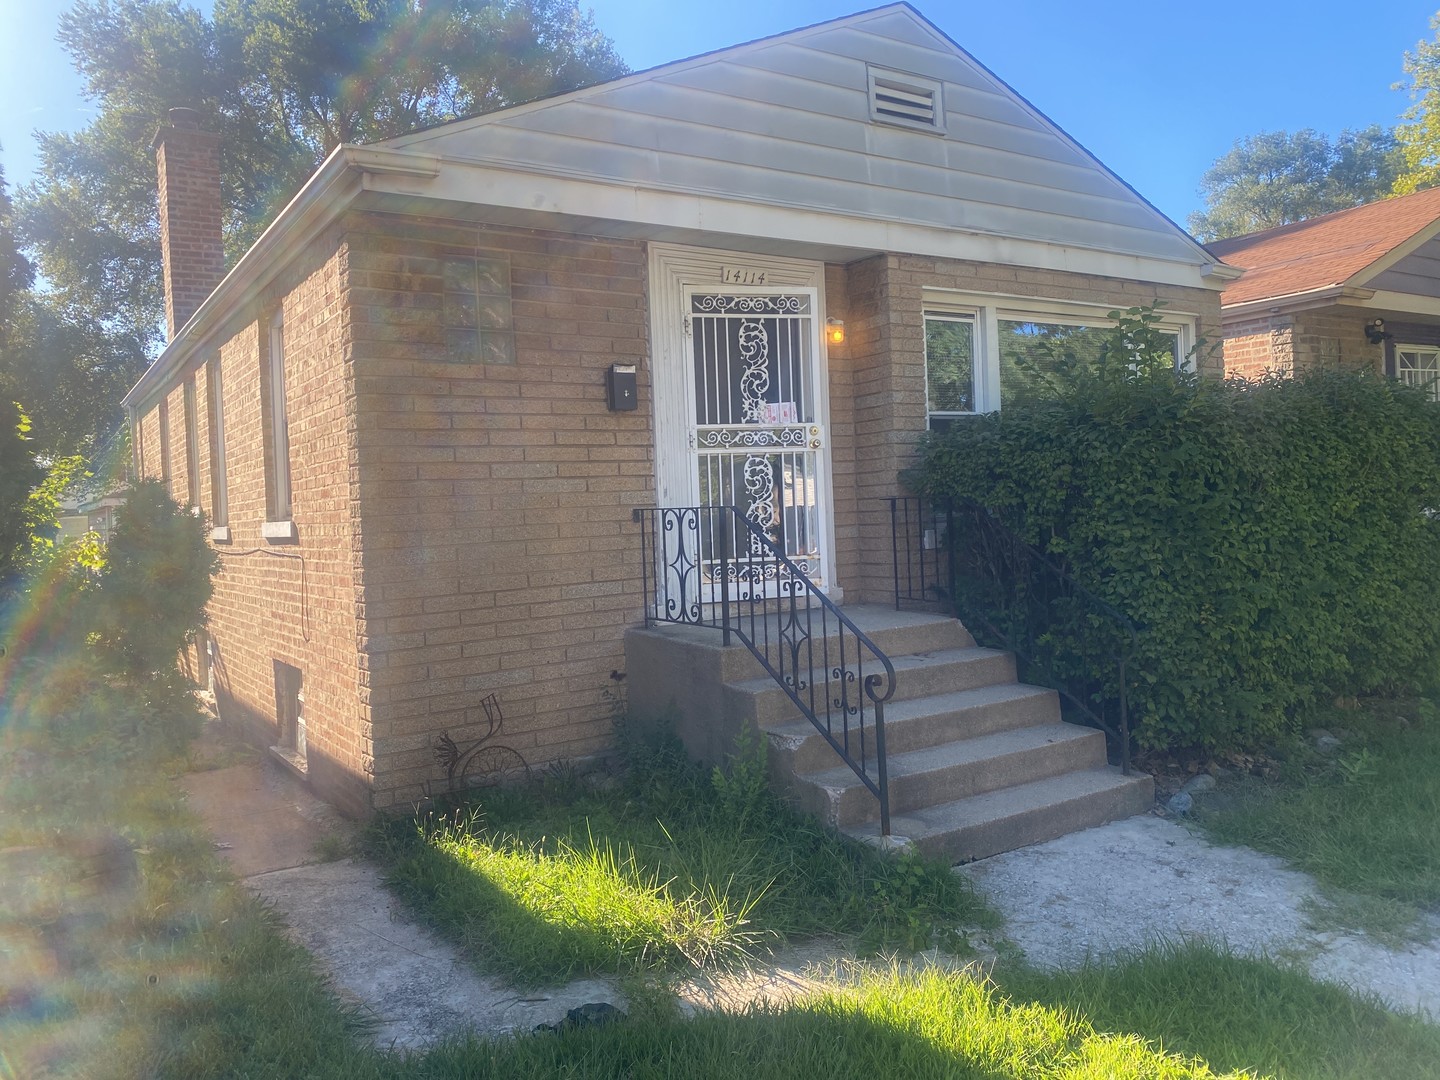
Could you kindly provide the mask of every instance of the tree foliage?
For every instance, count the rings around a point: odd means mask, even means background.
[[[20,198],[26,239],[39,256],[41,270],[71,311],[82,310],[98,321],[159,329],[162,301],[152,135],[170,107],[183,104],[199,110],[206,126],[220,134],[228,256],[236,259],[330,151],[343,142],[373,142],[442,121],[611,77],[625,70],[609,42],[571,0],[441,0],[417,5],[407,0],[217,0],[212,18],[176,0],[83,0],[61,18],[60,40],[70,53],[100,114],[90,126],[75,134],[41,136],[39,177]]]
[[[1402,167],[1402,153],[1394,134],[1376,125],[1359,130],[1345,130],[1335,139],[1314,130],[1264,132],[1241,139],[1203,175],[1200,187],[1206,209],[1190,216],[1189,229],[1202,240],[1209,241],[1288,224],[1383,198],[1391,193]]]
[[[595,82],[625,72],[610,42],[573,0],[216,0],[211,16],[181,0],[82,0],[61,17],[59,35],[99,112],[93,123],[76,133],[40,135],[38,177],[16,194],[16,216],[25,247],[34,257],[49,290],[30,307],[23,350],[0,365],[0,388],[13,381],[60,453],[88,447],[119,418],[106,403],[138,376],[161,342],[163,301],[152,137],[171,106],[196,107],[206,127],[220,134],[227,258],[236,260],[330,151],[341,142],[372,142],[439,122]],[[36,372],[27,387],[20,371]]]
[[[1403,122],[1396,131],[1402,158],[1402,167],[1395,183],[1395,193],[1406,194],[1440,184],[1440,12],[1430,22],[1431,29],[1437,33],[1432,40],[1418,42],[1414,52],[1406,52],[1402,66],[1410,81],[1408,88],[1412,105],[1403,115]]]
[[[35,460],[32,444],[28,438],[30,423],[18,404],[0,398],[0,600],[10,590],[28,548],[31,529],[29,502],[32,490],[44,479],[45,473]]]

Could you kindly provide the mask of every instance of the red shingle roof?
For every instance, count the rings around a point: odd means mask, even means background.
[[[1292,224],[1207,244],[1208,250],[1226,263],[1246,270],[1222,292],[1222,306],[1291,295],[1342,284],[1440,218],[1440,187],[1405,196],[1391,198]]]

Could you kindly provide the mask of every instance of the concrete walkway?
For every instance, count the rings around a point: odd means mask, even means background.
[[[375,1021],[375,1043],[382,1048],[416,1048],[445,1036],[471,1031],[487,1034],[531,1031],[538,1023],[557,1024],[571,1008],[589,1002],[624,1003],[614,986],[602,980],[578,980],[556,990],[522,994],[499,980],[483,977],[449,944],[411,920],[384,887],[377,867],[361,859],[326,861],[322,852],[346,846],[354,828],[279,765],[256,751],[229,743],[212,723],[200,743],[197,754],[204,763],[238,762],[191,773],[180,779],[189,805],[215,838],[218,850],[244,884],[283,915],[291,937],[315,955],[341,995],[361,1006]]]
[[[1217,847],[1175,821],[1144,814],[958,868],[1006,918],[1004,934],[1022,948],[1029,961],[1041,966],[1068,967],[1158,940],[1202,939],[1227,945],[1238,952],[1299,961],[1314,977],[1374,993],[1394,1008],[1422,1010],[1440,1019],[1440,941],[1392,950],[1360,934],[1313,928],[1306,908],[1324,903],[1315,881],[1276,858],[1243,847]]]
[[[1246,849],[1213,846],[1177,822],[1141,815],[958,868],[1006,918],[1003,933],[1040,966],[1072,966],[1160,939],[1198,938],[1305,964],[1315,977],[1370,991],[1394,1007],[1440,1015],[1440,945],[1435,942],[1391,950],[1359,934],[1316,930],[1308,922],[1306,906],[1322,901],[1314,881],[1275,858]],[[200,755],[223,767],[194,772],[181,779],[189,801],[244,884],[283,915],[293,939],[312,951],[340,993],[373,1016],[377,1046],[409,1049],[455,1033],[504,1034],[557,1023],[575,1006],[599,1000],[625,1006],[617,988],[605,979],[580,980],[554,991],[529,994],[479,973],[455,948],[413,921],[384,887],[377,867],[357,858],[326,861],[322,852],[346,848],[354,828],[274,761],[224,741],[212,727],[201,743]],[[777,1005],[819,987],[815,974],[845,959],[834,943],[811,943],[748,975],[696,977],[678,988],[685,1009],[742,1008],[755,1000]]]

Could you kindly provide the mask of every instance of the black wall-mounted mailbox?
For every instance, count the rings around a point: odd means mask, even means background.
[[[637,370],[635,365],[612,364],[606,374],[607,402],[609,411],[633,411],[638,407]]]

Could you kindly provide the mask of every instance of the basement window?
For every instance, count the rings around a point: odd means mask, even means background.
[[[942,86],[940,82],[932,79],[871,67],[867,70],[871,121],[938,133],[944,133]]]
[[[306,769],[306,726],[304,712],[303,678],[300,669],[278,660],[273,660],[276,708],[279,743],[272,749],[278,757],[302,772]]]

